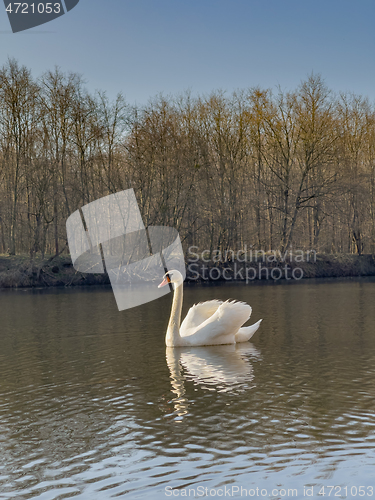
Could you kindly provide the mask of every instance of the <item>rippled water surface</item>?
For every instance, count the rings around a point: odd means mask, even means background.
[[[235,346],[165,349],[164,336],[170,311],[171,295],[130,310],[118,312],[110,287],[68,290],[0,291],[0,499],[54,499],[167,498],[173,487],[195,498],[204,491],[208,496],[228,492],[235,495],[240,487],[260,498],[262,488],[268,498],[303,498],[304,486],[318,499],[322,487],[337,486],[330,496],[345,498],[370,497],[375,481],[375,280],[305,282],[290,285],[185,287],[184,312],[195,302],[216,298],[232,298],[247,301],[253,308],[252,320],[265,319],[251,342]]]

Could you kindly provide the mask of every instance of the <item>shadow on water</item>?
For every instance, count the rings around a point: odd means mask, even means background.
[[[255,286],[186,287],[184,313],[192,303],[213,298],[245,300],[253,307],[252,322],[265,319],[250,343],[233,346],[165,349],[164,337],[170,310],[171,295],[119,314],[110,289],[0,292],[0,498],[37,498],[42,500],[59,498],[104,499],[119,496],[165,498],[164,487],[217,487],[224,485],[297,488],[300,492],[305,484],[371,485],[375,454],[375,391],[373,382],[375,373],[375,294],[374,279],[331,282],[308,282],[294,286]]]

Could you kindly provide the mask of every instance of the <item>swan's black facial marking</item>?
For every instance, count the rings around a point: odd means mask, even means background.
[[[163,277],[163,279],[166,279],[168,283],[171,283],[171,279],[169,273],[171,272],[167,272]]]
[[[158,287],[159,288],[160,288],[168,284],[171,291],[173,291],[172,283],[173,283],[169,275],[170,271],[163,276],[163,280]]]
[[[173,277],[173,273],[174,272],[170,271],[166,273],[165,277],[168,283],[170,291],[173,291],[173,287],[171,278],[170,277],[170,273],[172,273],[172,279]]]

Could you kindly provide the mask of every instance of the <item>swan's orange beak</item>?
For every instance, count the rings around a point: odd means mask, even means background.
[[[158,286],[158,288],[160,288],[170,283],[171,281],[168,275],[163,279],[163,280]]]

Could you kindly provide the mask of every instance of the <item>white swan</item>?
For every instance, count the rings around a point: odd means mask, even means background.
[[[226,344],[231,344],[248,341],[258,329],[262,320],[248,327],[241,327],[250,317],[252,309],[249,305],[243,302],[213,300],[197,304],[190,308],[184,320],[180,326],[183,297],[183,278],[180,272],[175,269],[165,274],[159,288],[172,282],[174,289],[174,294],[171,313],[165,340],[168,347],[181,346],[200,346]]]

